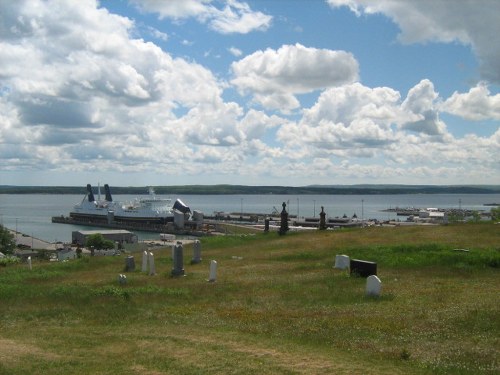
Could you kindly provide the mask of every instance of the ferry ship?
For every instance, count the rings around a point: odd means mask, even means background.
[[[87,184],[87,193],[81,202],[74,207],[70,213],[70,217],[75,220],[82,221],[88,221],[97,223],[102,222],[116,222],[162,224],[174,221],[174,216],[176,212],[189,216],[191,212],[190,208],[178,199],[171,206],[171,199],[157,197],[153,188],[149,187],[149,193],[147,197],[139,198],[129,202],[122,203],[113,201],[108,183],[104,185],[105,191],[105,199],[101,201],[100,186],[98,190],[98,199],[96,200],[90,184]]]

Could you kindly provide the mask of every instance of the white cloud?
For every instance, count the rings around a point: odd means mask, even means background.
[[[364,13],[368,14],[381,13],[392,19],[401,28],[400,40],[405,43],[426,42],[453,42],[457,41],[472,46],[481,61],[481,72],[485,80],[500,83],[500,44],[493,42],[497,39],[499,31],[498,22],[498,16],[500,12],[500,2],[495,0],[478,0],[474,1],[464,0],[445,1],[425,0],[402,0],[398,1],[388,0],[326,0],[332,7],[347,6],[358,15]]]
[[[211,72],[200,65],[172,57],[153,44],[131,38],[129,34],[134,24],[128,19],[110,14],[106,10],[97,8],[95,2],[31,1],[0,3],[3,25],[10,25],[2,30],[0,65],[0,82],[2,117],[0,125],[0,141],[6,149],[23,149],[29,145],[31,158],[18,158],[17,165],[35,166],[49,165],[50,160],[57,160],[61,169],[65,165],[78,165],[83,169],[91,169],[97,159],[101,168],[119,169],[126,164],[132,169],[158,168],[160,160],[169,160],[177,156],[178,163],[189,154],[177,151],[178,141],[185,139],[194,144],[199,143],[232,145],[240,143],[246,136],[236,127],[241,111],[236,103],[223,103],[221,98],[223,83],[218,82]],[[175,112],[180,108],[186,115],[178,117]],[[12,163],[11,156],[1,166]]]
[[[299,103],[294,94],[304,93],[352,82],[358,79],[358,64],[352,54],[342,51],[336,51],[304,47],[299,44],[294,45],[284,45],[279,50],[268,49],[264,51],[258,51],[232,64],[231,67],[234,77],[231,81],[241,93],[249,92],[254,95],[254,100],[268,108],[289,110],[298,107]]]
[[[213,0],[184,0],[168,1],[146,0],[132,0],[141,11],[157,13],[161,19],[166,18],[171,18],[175,20],[180,20],[192,17],[195,17],[199,22],[208,23],[209,27],[215,31],[224,34],[238,33],[245,34],[254,31],[259,31],[266,30],[271,26],[272,17],[261,12],[253,11],[247,3],[236,0],[226,0],[224,7],[220,9],[213,5]]]
[[[235,47],[230,47],[228,50],[232,55],[238,57],[242,55],[244,53],[241,50]]]
[[[475,87],[471,88],[468,93],[461,94],[455,91],[452,96],[445,101],[440,108],[441,110],[464,118],[468,120],[486,120],[491,119],[496,120],[500,120],[500,94],[490,95],[490,92],[485,84],[480,84]]]
[[[434,91],[434,87],[431,81],[425,79],[410,89],[406,99],[402,104],[402,108],[412,115],[413,119],[404,123],[402,126],[405,129],[423,133],[432,136],[442,136],[446,130],[445,124],[440,120],[436,103],[435,103],[438,98],[438,94]]]

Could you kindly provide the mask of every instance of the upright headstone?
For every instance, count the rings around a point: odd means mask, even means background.
[[[191,261],[191,264],[197,264],[201,262],[201,244],[199,240],[195,240],[193,246],[193,257]]]
[[[29,269],[32,270],[32,260],[30,255],[27,259]]]
[[[265,222],[264,228],[264,232],[268,233],[269,231],[270,224],[270,220],[269,218],[265,218],[264,224]]]
[[[376,275],[372,275],[367,278],[366,285],[366,295],[369,296],[380,296],[382,284],[380,279]]]
[[[142,266],[141,271],[143,272],[147,272],[148,262],[148,253],[147,251],[143,251],[142,260]]]
[[[349,256],[345,255],[336,255],[335,259],[335,263],[334,268],[343,270],[348,269],[349,269],[350,264],[350,260]]]
[[[325,230],[327,229],[326,224],[326,213],[324,211],[324,206],[321,206],[320,219],[319,229],[321,230]]]
[[[217,265],[217,261],[213,260],[211,260],[210,265],[209,282],[214,282],[216,281]]]
[[[135,271],[135,261],[133,256],[127,256],[125,259],[125,272],[131,272]]]
[[[149,268],[149,275],[154,275],[156,274],[155,269],[154,254],[151,252],[150,251],[148,256]]]
[[[179,276],[184,275],[183,260],[183,247],[182,243],[178,242],[174,249],[173,270],[172,268],[171,275],[174,276]]]
[[[289,229],[288,222],[288,214],[286,210],[286,203],[284,202],[283,201],[282,206],[283,208],[281,214],[281,220],[279,234],[284,236]]]

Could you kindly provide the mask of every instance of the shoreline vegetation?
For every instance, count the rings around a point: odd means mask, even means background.
[[[136,265],[135,271],[123,270],[125,257],[133,255],[140,264],[141,253],[123,254],[119,256],[87,256],[65,262],[33,261],[32,269],[22,262],[0,268],[0,374],[20,375],[29,373],[72,374],[251,374],[493,374],[499,371],[499,326],[498,283],[500,254],[498,225],[488,222],[439,226],[364,228],[290,233],[280,236],[275,233],[201,238],[201,263],[189,264],[194,244],[185,245],[183,255],[185,274],[181,277],[172,277],[172,250],[169,246],[152,248],[157,272],[153,277]],[[380,297],[365,296],[366,279],[332,268],[337,254],[378,263],[377,274],[383,284]],[[218,262],[217,276],[214,282],[207,281],[211,259]],[[118,281],[125,271],[127,282]]]
[[[365,185],[322,185],[300,186],[257,186],[239,185],[219,184],[217,185],[186,185],[164,186],[153,186],[157,194],[219,195],[255,195],[267,194],[290,195],[304,195],[308,194],[323,195],[383,195],[406,194],[500,194],[500,185]],[[30,186],[0,185],[0,194],[83,194],[87,191],[85,186]],[[147,187],[131,186],[124,187],[116,186],[110,186],[114,194],[143,194],[147,191]],[[97,191],[97,186],[93,186],[94,191]]]

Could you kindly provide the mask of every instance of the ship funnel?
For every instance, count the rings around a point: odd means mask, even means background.
[[[110,185],[106,184],[104,185],[105,193],[105,200],[108,202],[112,202],[112,198],[109,186]]]
[[[90,202],[94,202],[95,200],[92,190],[92,188],[90,184],[87,184],[88,200]]]

